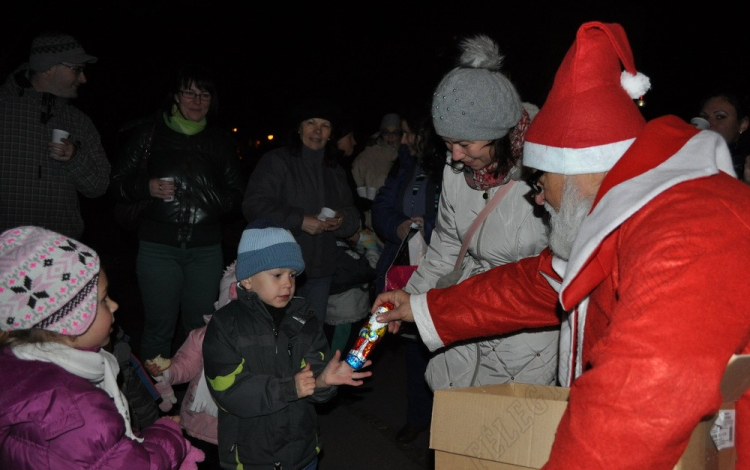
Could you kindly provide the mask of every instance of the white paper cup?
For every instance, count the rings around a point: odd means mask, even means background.
[[[363,198],[367,198],[367,189],[365,186],[361,186],[356,189],[358,195]]]
[[[327,207],[323,207],[321,210],[320,214],[318,215],[318,219],[324,221],[326,218],[330,218],[335,217],[336,214],[335,211]]]
[[[163,177],[159,179],[162,181],[169,182],[175,183],[174,182],[175,178],[173,177]],[[174,200],[174,196],[172,196],[163,200],[166,202],[171,202]]]
[[[376,196],[377,192],[377,188],[369,187],[367,187],[366,191],[366,195],[367,199],[374,200],[374,199]]]
[[[52,132],[52,142],[55,143],[62,143],[61,139],[66,138],[66,139],[70,136],[69,132],[59,129],[53,129]]]

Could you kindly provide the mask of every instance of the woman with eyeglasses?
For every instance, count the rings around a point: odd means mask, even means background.
[[[463,52],[458,66],[443,77],[433,95],[432,116],[436,131],[447,147],[448,154],[436,223],[427,252],[404,289],[411,294],[423,293],[432,288],[454,284],[494,267],[539,254],[548,244],[547,231],[529,196],[533,189],[522,177],[521,161],[525,133],[538,108],[521,100],[513,84],[500,70],[503,58],[495,42],[484,34],[462,40]],[[513,382],[555,385],[557,374],[558,329],[530,330],[519,333],[458,344],[435,352],[428,364],[425,376],[432,390]],[[486,216],[472,233],[472,225],[485,208],[492,204]],[[465,255],[458,268],[454,270],[463,243],[468,243]],[[457,317],[465,313],[457,309]]]
[[[137,232],[139,241],[136,270],[144,310],[145,322],[140,344],[139,357],[150,359],[160,355],[165,358],[172,357],[172,344],[180,317],[184,336],[191,330],[205,325],[203,315],[213,312],[225,260],[222,250],[222,224],[228,214],[240,206],[244,189],[237,156],[237,145],[230,132],[217,125],[218,97],[215,79],[203,66],[187,65],[180,69],[162,107],[156,114],[133,127],[114,167],[110,188],[116,200],[124,202],[150,201],[142,213]]]

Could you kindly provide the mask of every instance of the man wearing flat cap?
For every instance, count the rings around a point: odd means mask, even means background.
[[[98,131],[88,116],[69,103],[78,96],[78,88],[87,82],[86,65],[97,62],[97,58],[86,53],[78,41],[67,34],[51,32],[41,34],[33,39],[28,63],[24,63],[9,75],[0,89],[0,231],[23,225],[41,226],[77,239],[81,238],[84,228],[79,206],[78,193],[91,199],[103,195],[108,187],[110,168]],[[52,129],[60,129],[70,134],[59,143],[52,143]]]

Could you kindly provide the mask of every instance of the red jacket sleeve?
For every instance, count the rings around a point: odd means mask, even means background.
[[[561,318],[557,310],[558,296],[543,272],[559,281],[559,277],[552,271],[551,264],[552,256],[548,248],[539,255],[496,267],[486,272],[470,277],[457,285],[442,289],[432,289],[426,294],[431,317],[439,336],[445,345],[461,340],[507,333],[528,328],[537,328],[558,325]]]

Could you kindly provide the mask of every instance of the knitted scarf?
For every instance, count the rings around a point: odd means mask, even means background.
[[[165,111],[164,116],[164,120],[167,126],[176,132],[188,135],[194,135],[202,131],[206,126],[207,122],[205,118],[197,122],[188,120],[182,116],[176,104],[172,106],[171,115],[171,119]]]
[[[51,363],[57,365],[73,375],[87,379],[98,388],[106,392],[113,400],[119,413],[123,417],[125,424],[125,433],[130,438],[142,442],[142,438],[135,437],[132,431],[127,401],[117,385],[116,377],[119,372],[119,366],[115,356],[102,349],[97,352],[81,350],[76,349],[60,343],[48,342],[46,343],[12,345],[12,350],[15,356],[24,360],[33,360]]]
[[[509,180],[509,173],[503,173],[495,175],[499,163],[495,161],[479,170],[472,170],[468,167],[464,173],[467,184],[473,189],[483,191],[504,184]],[[522,109],[522,117],[516,126],[510,133],[511,151],[513,156],[517,158],[521,157],[523,150],[523,144],[525,139],[525,135],[531,122],[531,119],[526,109]]]

